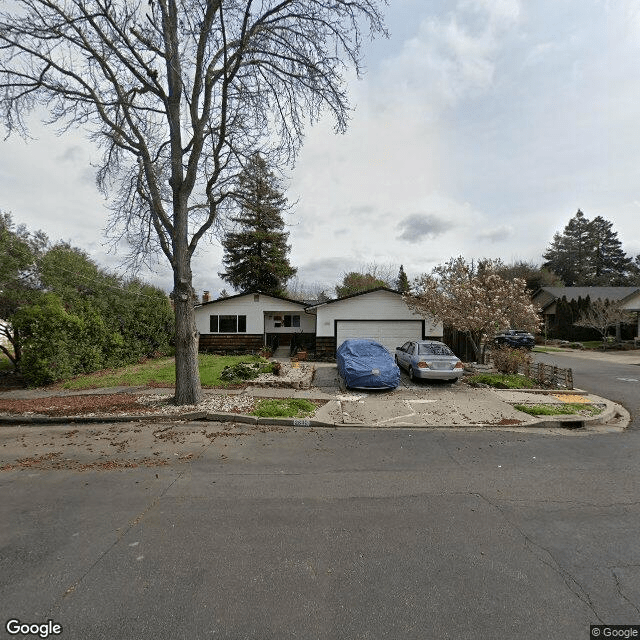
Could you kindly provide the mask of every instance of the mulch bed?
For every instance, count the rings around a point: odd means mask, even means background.
[[[50,416],[66,416],[85,415],[95,413],[127,413],[136,414],[153,412],[154,408],[135,402],[140,394],[117,393],[119,394],[98,394],[26,399],[0,399],[0,413],[11,414],[25,414],[29,413]]]

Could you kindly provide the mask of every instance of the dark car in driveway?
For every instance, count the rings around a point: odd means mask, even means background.
[[[512,329],[508,330],[502,331],[495,336],[493,341],[496,346],[500,346],[505,345],[514,348],[521,348],[532,349],[535,345],[535,337],[530,333],[523,330]]]
[[[347,339],[338,347],[336,356],[339,372],[347,387],[357,389],[394,389],[400,384],[400,372],[394,360],[388,351],[378,342],[368,339]]]

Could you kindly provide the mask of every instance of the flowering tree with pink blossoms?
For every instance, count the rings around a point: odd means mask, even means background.
[[[434,268],[430,274],[424,274],[414,280],[412,291],[403,297],[410,308],[424,317],[431,316],[467,335],[475,353],[476,361],[483,363],[487,344],[499,331],[511,327],[536,332],[541,324],[538,311],[532,303],[524,280],[518,278],[506,279],[497,274],[501,262],[497,260],[483,260],[469,263],[462,257],[458,257]]]

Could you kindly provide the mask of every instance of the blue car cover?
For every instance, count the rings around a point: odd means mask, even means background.
[[[354,388],[370,388],[393,389],[399,385],[400,377],[400,371],[394,360],[387,350],[379,343],[373,340],[365,339],[350,339],[343,342],[337,350],[337,362],[340,373],[347,387]]]

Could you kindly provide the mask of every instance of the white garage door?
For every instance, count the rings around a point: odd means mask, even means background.
[[[353,321],[337,320],[337,348],[344,340],[354,338],[373,339],[385,346],[393,355],[397,347],[410,340],[422,340],[422,321],[376,321],[372,320],[364,321]]]

